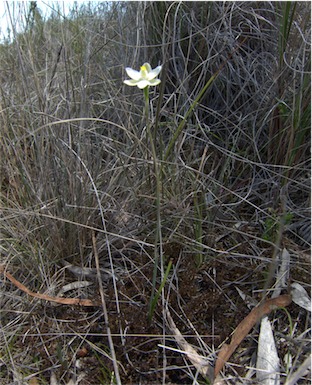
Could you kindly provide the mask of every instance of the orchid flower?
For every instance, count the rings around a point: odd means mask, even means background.
[[[124,83],[130,86],[136,86],[140,89],[144,89],[149,86],[155,86],[159,84],[161,82],[157,77],[160,72],[163,66],[159,66],[154,69],[152,69],[150,64],[149,63],[145,63],[140,67],[140,71],[137,71],[129,67],[125,68],[127,74],[131,79],[124,80]]]

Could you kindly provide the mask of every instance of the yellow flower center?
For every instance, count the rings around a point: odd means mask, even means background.
[[[141,73],[142,78],[144,79],[146,78],[148,74],[148,70],[146,66],[144,65],[140,67]]]

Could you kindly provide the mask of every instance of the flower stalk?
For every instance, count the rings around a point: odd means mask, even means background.
[[[149,141],[152,154],[156,186],[156,214],[157,220],[156,227],[154,255],[154,266],[152,282],[152,291],[149,306],[149,321],[152,318],[158,298],[159,298],[160,292],[163,294],[163,288],[166,278],[164,271],[162,244],[161,219],[160,207],[161,185],[161,170],[157,156],[156,145],[156,141],[152,134],[149,116],[149,111],[150,107],[149,102],[149,87],[158,85],[161,81],[157,77],[161,70],[162,66],[158,66],[153,71],[149,63],[145,63],[141,66],[140,71],[136,71],[128,67],[126,69],[127,74],[132,79],[124,80],[124,83],[130,86],[136,86],[140,89],[143,89],[144,99],[144,114],[146,125],[147,137]],[[162,284],[156,294],[156,286],[157,272],[159,263],[160,261],[161,279]]]

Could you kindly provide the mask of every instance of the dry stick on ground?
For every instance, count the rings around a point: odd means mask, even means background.
[[[282,296],[267,300],[253,309],[236,328],[232,336],[230,344],[224,344],[219,353],[215,365],[214,370],[208,359],[197,353],[197,352],[184,338],[176,326],[168,310],[167,310],[166,314],[169,325],[178,345],[185,353],[195,367],[204,377],[209,379],[212,383],[230,357],[255,324],[264,316],[269,314],[273,310],[280,307],[287,307],[292,301],[292,297],[289,295],[280,295]]]
[[[5,277],[9,279],[13,284],[21,290],[28,294],[30,296],[35,298],[42,299],[48,301],[65,305],[77,305],[90,307],[91,306],[101,306],[101,303],[88,299],[70,298],[52,297],[48,295],[44,294],[38,293],[33,292],[30,290],[20,282],[13,277],[9,272],[5,270],[5,265],[1,264],[3,265],[0,265],[0,273],[3,273]]]
[[[235,330],[232,336],[230,344],[224,344],[219,353],[215,366],[214,372],[215,378],[219,373],[224,365],[242,341],[256,323],[264,316],[269,314],[273,310],[279,307],[285,307],[291,304],[292,300],[291,296],[286,294],[278,297],[267,300],[253,309],[244,319],[238,326]]]

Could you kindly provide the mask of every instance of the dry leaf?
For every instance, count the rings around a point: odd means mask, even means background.
[[[69,291],[74,290],[75,290],[91,286],[94,283],[87,281],[74,281],[76,282],[72,282],[63,286],[59,292],[57,293],[57,297],[63,297],[64,294]]]
[[[269,322],[268,317],[264,317],[261,321],[260,332],[258,341],[257,364],[257,378],[261,383],[261,385],[280,385],[279,364],[279,359],[272,330],[270,320]]]
[[[188,358],[196,368],[200,374],[207,378],[212,382],[214,379],[213,371],[213,367],[207,358],[200,355],[198,353],[184,338],[179,330],[176,326],[168,310],[166,311],[167,318],[171,331],[174,335],[176,341],[181,350],[183,350]]]
[[[59,385],[55,374],[53,371],[51,374],[50,381],[50,385]]]
[[[289,279],[290,263],[290,255],[286,248],[285,247],[282,251],[281,255],[279,257],[279,263],[278,261],[279,267],[277,272],[275,288],[272,294],[272,298],[277,297],[281,294],[282,289],[283,289],[287,288]]]
[[[297,304],[297,305],[310,312],[311,312],[311,300],[308,295],[306,291],[303,287],[303,286],[298,283],[292,283],[291,286],[291,292],[293,300],[293,302]]]

